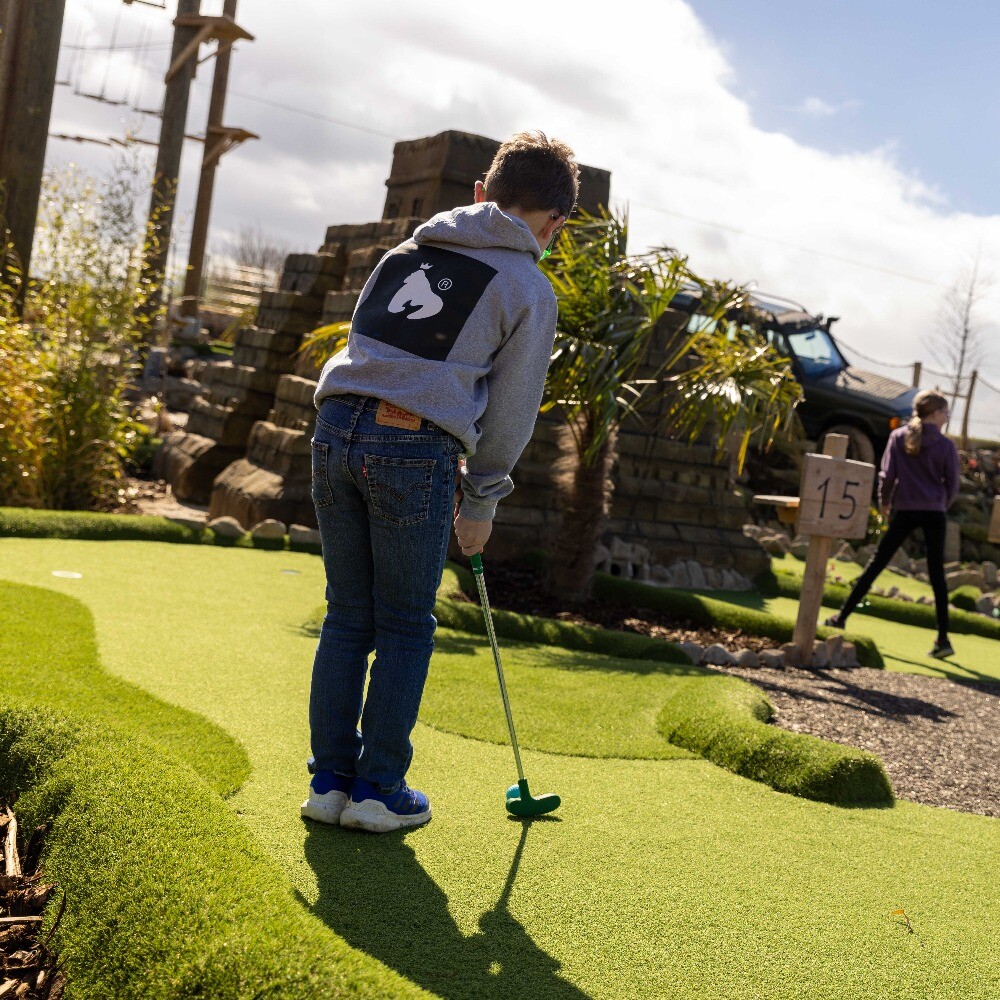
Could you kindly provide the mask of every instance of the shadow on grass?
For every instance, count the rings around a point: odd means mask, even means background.
[[[319,897],[314,906],[301,901],[351,946],[383,962],[409,980],[447,1000],[506,1000],[517,997],[543,997],[550,1000],[586,1000],[588,995],[558,975],[560,964],[537,945],[507,908],[532,823],[525,821],[505,884],[500,889],[496,904],[480,917],[477,933],[465,937],[449,912],[447,896],[420,865],[402,832],[373,836],[308,823],[304,855],[318,877]]]

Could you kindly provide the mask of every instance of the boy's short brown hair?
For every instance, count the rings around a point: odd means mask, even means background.
[[[573,149],[559,140],[547,138],[543,132],[518,132],[501,145],[485,178],[486,197],[502,208],[516,207],[525,211],[557,210],[561,216],[569,216],[576,204],[579,185],[579,169],[574,159]]]

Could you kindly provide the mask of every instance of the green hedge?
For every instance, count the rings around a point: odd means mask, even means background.
[[[14,802],[23,830],[47,823],[43,861],[46,876],[60,887],[45,913],[48,928],[65,893],[66,907],[52,941],[74,997],[90,1000],[208,997],[218,1000],[255,997],[295,998],[421,996],[425,994],[374,960],[355,951],[304,909],[279,869],[221,799],[187,767],[111,730],[29,706],[9,703],[0,708],[0,798]]]
[[[117,515],[92,512],[40,510],[0,507],[0,537],[26,537],[101,540],[137,540],[179,543],[201,543],[204,539],[204,531],[185,526],[164,518],[139,515]]]
[[[894,801],[893,790],[880,760],[870,753],[803,734],[792,733],[767,724],[774,711],[762,692],[729,676],[710,681],[703,678],[679,678],[674,691],[658,716],[658,728],[670,742],[706,757],[714,763],[747,778],[768,784],[776,790],[841,806],[891,806]]]
[[[949,593],[949,601],[955,608],[972,613],[976,613],[976,602],[982,595],[981,589],[972,585],[964,585]]]
[[[780,618],[766,612],[747,608],[686,591],[655,587],[638,582],[599,573],[595,575],[594,596],[619,603],[628,603],[635,607],[682,615],[697,624],[708,628],[717,627],[742,630],[748,634],[772,639],[777,643],[791,642],[794,631],[794,622]],[[844,637],[856,646],[859,661],[862,665],[882,669],[885,665],[876,645],[870,638],[847,632]],[[817,637],[824,638],[838,633],[821,625],[817,630]]]
[[[922,604],[869,595],[866,599],[867,605],[863,610],[864,614],[916,627],[937,630],[935,612],[933,604]],[[951,632],[959,634],[973,634],[989,638],[1000,639],[1000,621],[978,614],[952,608],[949,615]],[[772,575],[773,581],[770,587],[772,596],[784,596],[798,599],[801,581],[793,574],[781,570]],[[823,605],[837,609],[842,606],[850,591],[849,586],[829,583],[825,586],[822,601]]]
[[[500,637],[630,659],[638,659],[690,665],[691,660],[679,647],[667,641],[629,632],[609,630],[494,609],[492,613],[495,632]],[[434,613],[440,626],[480,635],[487,635],[483,614],[480,605],[439,598]]]

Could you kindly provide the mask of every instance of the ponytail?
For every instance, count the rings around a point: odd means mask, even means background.
[[[906,427],[904,446],[906,453],[912,455],[919,455],[922,444],[923,422],[936,412],[949,406],[947,399],[938,392],[931,390],[922,390],[914,399],[914,413]]]

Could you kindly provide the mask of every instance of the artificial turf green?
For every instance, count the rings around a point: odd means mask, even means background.
[[[245,745],[253,767],[248,781],[229,803],[295,888],[299,904],[324,921],[332,948],[342,939],[441,997],[584,997],[759,998],[994,997],[1000,989],[1000,968],[993,940],[1000,902],[990,890],[1000,831],[996,820],[899,803],[892,809],[845,809],[778,793],[695,758],[659,760],[595,759],[524,751],[525,766],[534,792],[558,791],[565,802],[554,818],[525,827],[506,818],[502,799],[514,773],[510,748],[417,726],[411,781],[433,799],[435,821],[410,835],[372,838],[303,823],[296,812],[305,790],[306,706],[314,639],[299,628],[323,591],[320,561],[298,554],[155,545],[0,540],[0,574],[76,595],[92,609],[105,668],[223,726]],[[515,713],[532,688],[520,686],[536,667],[510,665]],[[156,657],[137,657],[136,634],[156,643]],[[52,578],[51,569],[77,569],[82,580]],[[901,906],[912,920],[912,935],[891,912]]]
[[[140,540],[183,543],[201,543],[206,535],[203,530],[180,524],[166,518],[141,515],[116,515],[93,512],[40,510],[0,507],[0,537],[25,537],[106,540]]]
[[[927,629],[937,629],[934,605],[903,601],[870,594],[865,599],[865,611],[868,615]],[[962,603],[955,602],[953,597],[951,602],[958,605],[950,611],[950,625],[952,633],[964,635],[977,635],[993,639],[1000,639],[1000,621],[974,612],[974,601]],[[797,598],[801,590],[801,572],[794,569],[783,568],[776,571],[771,587],[765,591],[770,596]],[[823,605],[840,609],[851,590],[848,586],[829,582],[824,588]],[[959,588],[967,595],[971,595],[975,588]]]

